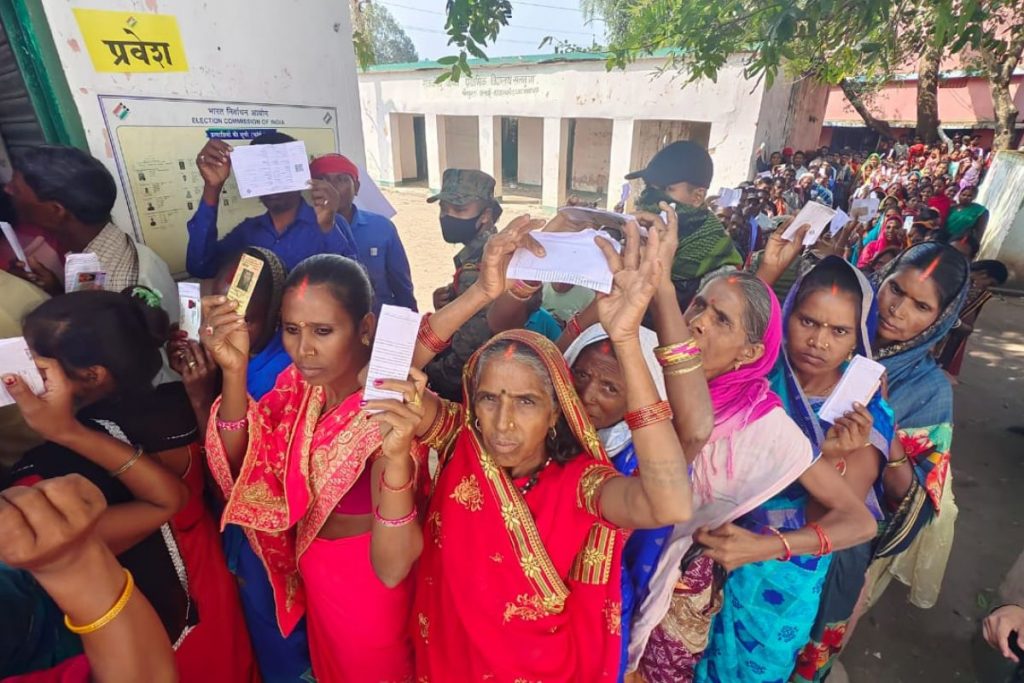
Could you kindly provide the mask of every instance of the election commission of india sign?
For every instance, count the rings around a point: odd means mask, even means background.
[[[73,10],[96,72],[127,72],[132,73],[175,72],[188,71],[188,66],[176,16],[141,12],[124,12],[74,8]]]
[[[315,156],[338,151],[337,111],[335,107],[245,103],[108,95],[99,95],[99,101],[131,217],[135,236],[157,252],[176,274],[184,272],[187,241],[187,224],[202,199],[203,181],[195,162],[196,156],[209,139],[220,139],[235,147],[249,144],[250,140],[267,131],[279,131],[305,143],[307,154]],[[218,205],[218,223],[222,236],[245,218],[258,215],[265,211],[257,198],[241,199],[233,173],[225,185]]]

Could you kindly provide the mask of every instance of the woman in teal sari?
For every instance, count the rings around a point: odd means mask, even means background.
[[[876,520],[882,516],[878,502],[883,459],[892,435],[892,417],[879,398],[831,424],[818,418],[817,411],[840,380],[845,366],[854,354],[870,355],[871,323],[874,318],[872,290],[866,279],[842,259],[832,255],[813,268],[791,290],[784,307],[784,351],[771,376],[773,390],[779,395],[787,412],[811,442],[816,457],[837,470],[860,500],[866,500]],[[697,681],[733,682],[787,681],[795,666],[798,652],[811,638],[824,593],[834,602],[843,597],[843,604],[829,619],[849,618],[860,591],[860,583],[849,590],[832,577],[838,572],[847,584],[851,577],[862,582],[870,555],[864,541],[844,551],[780,557],[780,561],[757,562],[734,569],[725,583],[723,607],[713,625],[711,642],[697,675]],[[770,527],[786,530],[813,526],[824,517],[801,483],[795,483],[741,520],[740,525],[750,529]],[[832,563],[841,557],[845,561],[834,571]],[[857,562],[845,562],[851,555]]]
[[[970,234],[980,241],[989,220],[989,213],[987,208],[974,201],[977,197],[977,188],[973,186],[967,186],[961,190],[956,205],[950,212],[945,225],[944,233],[945,241],[951,242],[960,240]]]

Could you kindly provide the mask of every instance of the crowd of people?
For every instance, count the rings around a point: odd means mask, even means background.
[[[17,151],[5,209],[29,258],[0,273],[0,337],[24,337],[46,382],[39,396],[16,374],[2,377],[16,405],[0,409],[4,488],[0,493],[0,679],[23,682],[152,680],[377,683],[385,681],[741,682],[826,680],[857,622],[893,578],[913,577],[912,600],[922,607],[935,603],[957,515],[951,487],[953,395],[948,372],[955,376],[980,309],[1009,274],[999,261],[973,261],[988,215],[974,200],[985,157],[971,138],[937,147],[895,145],[872,154],[779,152],[757,160],[758,177],[743,186],[739,207],[721,207],[709,192],[714,171],[710,154],[693,141],[672,142],[628,178],[643,181],[617,245],[597,239],[614,279],[607,295],[569,284],[510,280],[505,273],[517,249],[545,255],[532,231],[564,232],[589,227],[561,212],[549,221],[520,216],[502,223],[493,177],[476,170],[447,169],[438,195],[439,238],[460,246],[450,284],[433,292],[433,311],[422,316],[408,378],[374,382],[400,399],[363,397],[378,315],[384,303],[417,309],[407,258],[393,223],[358,206],[359,170],[339,153],[313,159],[308,200],[299,191],[260,197],[267,212],[224,231],[216,209],[231,169],[231,146],[214,139],[195,158],[204,182],[203,200],[187,227],[187,269],[205,286],[198,342],[179,330],[178,296],[166,263],[110,222],[117,186],[103,164],[75,148],[45,147]],[[882,201],[877,221],[858,214],[840,232],[810,248],[781,235],[809,200],[841,208],[873,192]],[[875,359],[887,369],[880,391],[830,423],[818,414],[856,355]],[[79,252],[94,252],[108,274],[102,291],[64,292],[62,260]],[[1024,626],[1024,609],[1010,606],[989,617],[985,635],[1011,658],[1009,635]],[[226,294],[243,257],[263,263],[243,311]],[[271,131],[251,144],[279,144],[291,138]]]

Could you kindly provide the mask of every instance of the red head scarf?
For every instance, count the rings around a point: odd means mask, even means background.
[[[349,175],[355,181],[359,181],[359,171],[357,166],[350,160],[341,154],[331,153],[319,157],[310,163],[310,173],[313,178],[321,178],[325,175],[330,174],[344,174]]]

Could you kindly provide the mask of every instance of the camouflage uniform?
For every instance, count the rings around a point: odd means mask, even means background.
[[[433,359],[425,368],[431,389],[444,398],[462,402],[462,371],[472,354],[494,335],[487,323],[487,308],[477,313],[453,335],[449,348]],[[443,200],[458,206],[477,200],[493,201],[494,181],[489,175],[476,170],[447,169],[444,174],[441,193],[428,198],[428,202]],[[450,294],[447,300],[452,301],[475,283],[479,276],[479,266],[487,240],[497,232],[493,225],[483,227],[455,256],[454,263],[456,268],[452,283],[448,286]]]

